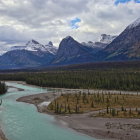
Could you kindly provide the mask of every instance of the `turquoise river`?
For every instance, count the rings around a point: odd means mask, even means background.
[[[79,133],[72,130],[68,128],[65,128],[60,126],[55,123],[55,118],[52,116],[44,114],[38,113],[36,107],[33,105],[17,102],[16,99],[23,96],[41,93],[46,93],[50,90],[46,88],[43,89],[38,87],[36,87],[30,86],[17,83],[18,82],[6,82],[7,85],[11,87],[15,87],[15,89],[13,88],[9,88],[8,93],[0,97],[3,101],[2,106],[0,106],[0,125],[2,128],[8,140],[95,140],[95,139]],[[24,91],[20,91],[16,90],[16,88],[20,88],[25,90]]]

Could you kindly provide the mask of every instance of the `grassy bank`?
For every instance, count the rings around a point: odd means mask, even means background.
[[[131,117],[137,114],[137,117],[140,117],[140,96],[138,93],[137,95],[131,94],[121,94],[101,93],[103,94],[95,93],[87,93],[89,94],[82,93],[78,93],[76,94],[63,94],[52,102],[48,107],[49,110],[54,113],[61,114],[62,114],[83,113],[88,112],[100,110],[104,111],[98,115],[103,116],[111,117],[119,115],[118,116],[118,117],[122,116],[123,118],[122,111],[126,116],[123,117],[129,116],[128,115],[129,113]],[[132,110],[133,109],[135,110]],[[118,111],[119,110],[121,111]]]

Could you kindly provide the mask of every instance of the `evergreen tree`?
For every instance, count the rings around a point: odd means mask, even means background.
[[[1,82],[0,83],[0,95],[3,94],[5,94],[7,91],[7,87],[5,83]]]

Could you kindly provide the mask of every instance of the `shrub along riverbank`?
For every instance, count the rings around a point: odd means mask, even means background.
[[[124,117],[131,118],[140,118],[140,95],[138,94],[122,94],[120,91],[120,94],[116,93],[112,94],[110,92],[106,93],[91,93],[89,92],[88,94],[79,92],[80,93],[74,94],[63,94],[59,97],[57,98],[49,104],[48,109],[49,110],[54,113],[61,114],[83,113],[87,112],[96,111],[100,110],[102,112],[99,112],[99,116],[106,117],[119,117],[126,118]]]
[[[5,83],[1,82],[0,83],[0,95],[6,93],[7,91],[7,87]]]

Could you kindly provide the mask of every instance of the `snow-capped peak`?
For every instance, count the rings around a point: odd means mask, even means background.
[[[30,40],[32,41],[28,41],[28,43],[26,45],[25,50],[32,51],[39,51],[37,50],[45,51],[45,49],[44,45],[43,45],[38,42],[34,40]]]
[[[45,44],[45,49],[49,52],[53,54],[56,54],[58,49],[57,50],[57,46],[56,48],[51,41],[46,45]]]
[[[37,51],[35,52],[40,51],[48,53],[56,54],[57,50],[58,50],[57,47],[53,46],[53,43],[50,41],[47,45],[43,45],[38,42],[35,40],[31,40],[27,42],[25,46],[16,46],[10,47],[10,49],[9,50],[5,50],[1,51],[0,55],[1,55],[9,51],[18,50],[22,50],[33,51]]]
[[[106,34],[102,34],[99,41],[97,42],[88,41],[87,43],[85,42],[81,43],[82,45],[94,48],[99,48],[97,47],[102,48],[104,48],[114,40],[117,36],[108,35]]]
[[[140,25],[140,18],[139,18],[136,20],[127,27],[129,29],[136,27]]]

